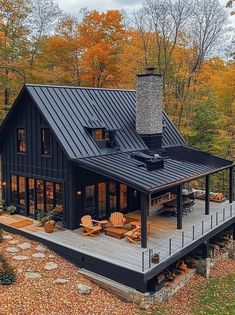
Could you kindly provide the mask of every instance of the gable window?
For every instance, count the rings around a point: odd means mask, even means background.
[[[17,131],[17,151],[21,153],[25,153],[26,151],[26,135],[25,128],[18,128]]]
[[[11,175],[11,201],[13,204],[17,204],[18,202],[18,189],[17,176],[13,175]]]
[[[47,128],[42,128],[41,131],[41,149],[42,155],[50,155],[51,153],[51,134],[49,129]]]
[[[95,129],[94,134],[94,139],[97,141],[102,141],[106,140],[105,141],[109,140],[109,131],[105,131],[104,129]]]

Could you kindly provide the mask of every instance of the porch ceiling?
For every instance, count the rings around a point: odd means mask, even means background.
[[[167,188],[174,185],[192,180],[221,170],[233,165],[232,161],[227,160],[193,149],[181,146],[183,147],[174,147],[165,149],[161,154],[165,159],[164,168],[150,171],[143,167],[143,163],[132,158],[129,153],[119,153],[74,160],[79,166],[127,184],[134,188],[146,193],[152,192]]]

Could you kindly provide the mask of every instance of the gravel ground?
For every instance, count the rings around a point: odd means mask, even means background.
[[[68,262],[49,249],[37,248],[39,243],[29,240],[17,235],[9,234],[5,233],[9,239],[5,239],[0,245],[0,250],[6,257],[11,264],[18,272],[16,283],[10,286],[0,286],[0,315],[79,315],[83,314],[122,315],[137,315],[141,313],[138,307],[129,303],[125,303],[110,293],[101,288],[78,273],[78,268]],[[75,286],[80,283],[93,287],[90,295],[84,295],[77,292]],[[50,270],[45,270],[45,266],[48,262],[57,264],[57,268]],[[36,273],[37,278],[33,279],[26,278],[26,272],[32,272]],[[64,284],[56,284],[52,282],[57,279],[65,279],[70,281]],[[14,256],[25,256],[24,260],[15,260]],[[42,253],[35,257],[31,256],[36,253]],[[23,248],[19,247],[22,243],[26,243]],[[8,252],[9,248],[14,248],[12,252]],[[36,258],[44,256],[45,253],[45,258]]]

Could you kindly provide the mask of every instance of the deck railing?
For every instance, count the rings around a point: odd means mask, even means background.
[[[204,216],[203,220],[195,225],[191,226],[191,228],[182,230],[182,231],[177,230],[176,232],[172,233],[169,239],[161,242],[161,252],[159,253],[159,249],[156,245],[156,247],[149,248],[142,251],[142,272],[148,271],[148,270],[157,265],[152,262],[152,258],[154,254],[159,254],[159,264],[160,263],[169,258],[178,252],[182,249],[185,248],[213,230],[218,226],[229,220],[235,216],[235,202],[233,202],[220,209],[216,212],[210,215]]]

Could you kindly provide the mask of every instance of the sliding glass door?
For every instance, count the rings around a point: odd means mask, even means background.
[[[28,215],[32,217],[36,216],[35,215],[35,180],[33,178],[29,178],[28,181]]]

